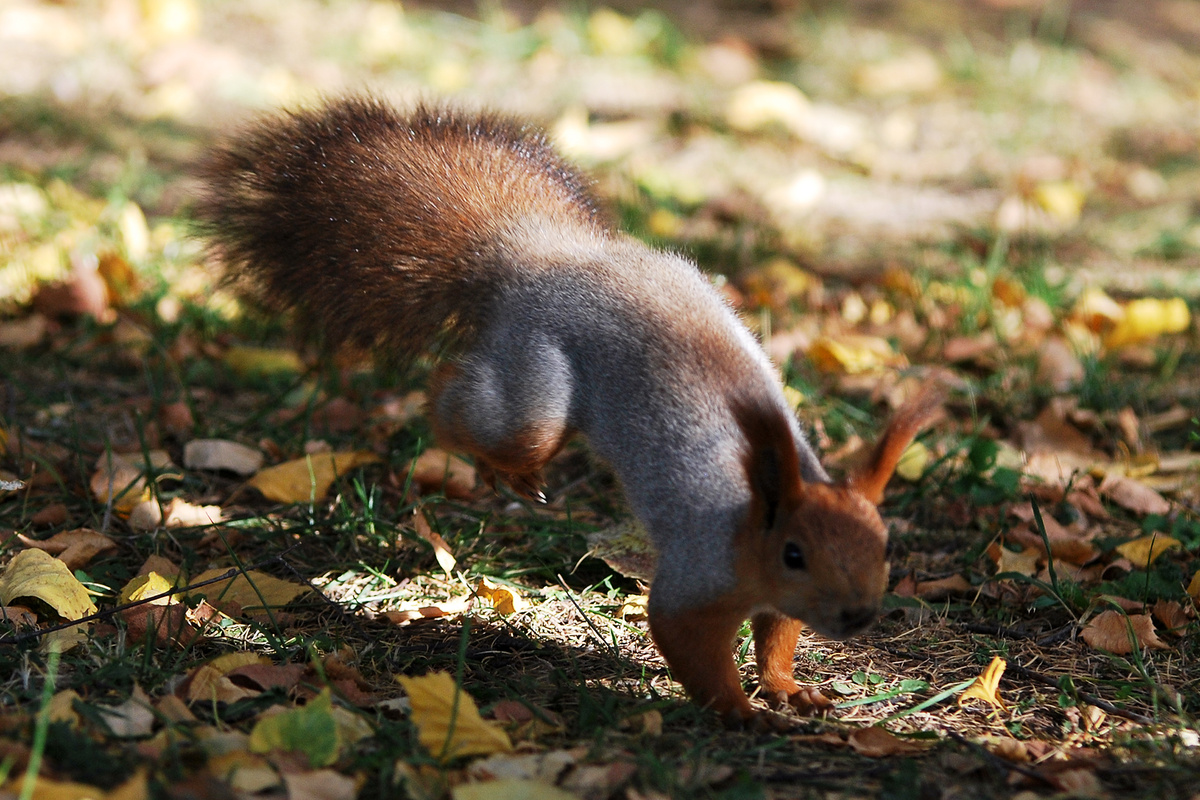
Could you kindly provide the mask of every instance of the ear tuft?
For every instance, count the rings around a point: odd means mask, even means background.
[[[849,478],[849,485],[877,506],[883,498],[884,490],[894,471],[904,451],[918,433],[942,416],[945,397],[945,388],[937,381],[930,381],[923,386],[916,395],[899,408],[883,434],[868,463],[856,470]]]
[[[803,488],[800,474],[797,447],[793,432],[779,407],[763,398],[743,399],[739,398],[731,402],[735,418],[745,437],[747,447],[742,461],[754,495],[753,503],[764,530],[772,528],[782,506],[793,506],[798,503]]]

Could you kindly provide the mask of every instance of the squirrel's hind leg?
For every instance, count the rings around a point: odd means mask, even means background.
[[[540,359],[538,363],[510,364],[508,360],[476,355],[460,362],[442,364],[432,377],[429,406],[431,423],[442,447],[472,454],[482,478],[494,488],[497,478],[506,483],[518,494],[529,499],[545,501],[541,491],[543,467],[561,448],[568,437],[569,376],[559,369],[553,357]]]

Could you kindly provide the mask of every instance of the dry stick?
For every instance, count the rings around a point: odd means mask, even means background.
[[[1139,713],[1122,709],[1103,699],[1078,689],[1074,691],[1080,699],[1110,714],[1128,719],[1139,724],[1148,725],[1154,724],[1154,720]],[[1017,663],[1013,662],[1008,664],[1008,668],[1012,671],[1023,677],[1056,689],[1061,688],[1056,680],[1026,668]]]
[[[300,545],[296,544],[276,555],[244,568],[232,568],[222,575],[184,586],[171,589],[152,596],[124,604],[76,619],[45,628],[16,635],[0,637],[0,645],[14,645],[26,641],[40,638],[58,630],[63,630],[86,623],[111,617],[123,611],[153,602],[157,600],[185,593],[204,586],[235,578],[239,575],[268,565],[283,560],[283,556]]]

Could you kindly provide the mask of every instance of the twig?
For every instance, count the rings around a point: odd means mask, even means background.
[[[615,659],[620,659],[620,653],[611,643],[606,640],[598,629],[586,614],[580,605],[575,599],[571,591],[560,574],[556,573],[556,577],[560,585],[564,590],[569,600],[579,613],[580,616],[585,622],[595,635],[602,646],[606,648]]]

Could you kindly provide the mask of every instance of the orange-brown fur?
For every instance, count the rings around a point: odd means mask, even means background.
[[[905,445],[929,420],[938,402],[932,393],[899,411],[870,461],[845,484],[832,484],[804,438],[763,351],[692,263],[622,236],[600,219],[582,178],[552,152],[540,134],[505,118],[430,107],[399,113],[374,100],[350,99],[257,123],[214,152],[201,170],[206,185],[197,214],[217,253],[270,304],[296,309],[298,318],[333,339],[381,349],[401,361],[438,347],[444,360],[433,375],[429,413],[442,445],[473,454],[484,476],[502,478],[525,496],[538,496],[541,469],[576,431],[622,480],[629,503],[660,551],[648,609],[652,635],[674,673],[693,697],[731,720],[754,715],[731,655],[732,641],[744,619],[752,619],[761,686],[769,701],[820,706],[820,694],[796,684],[791,663],[802,620],[822,634],[840,638],[860,631],[876,615],[887,580],[886,531],[875,507]]]

